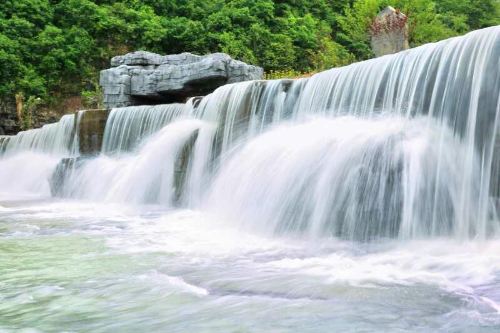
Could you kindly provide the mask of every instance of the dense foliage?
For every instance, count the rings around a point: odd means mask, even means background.
[[[0,9],[0,98],[14,98],[16,93],[40,97],[50,103],[64,96],[77,95],[96,89],[99,70],[107,67],[110,57],[130,51],[142,49],[165,54],[189,51],[200,54],[221,51],[241,60],[262,66],[269,72],[282,71],[308,72],[345,64],[371,57],[367,30],[375,14],[385,6],[391,5],[408,14],[410,26],[410,42],[412,46],[464,33],[471,30],[500,23],[498,0],[260,0],[3,0]]]

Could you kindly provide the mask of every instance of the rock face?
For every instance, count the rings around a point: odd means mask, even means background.
[[[0,135],[14,135],[21,131],[20,122],[17,113],[15,100],[6,98],[5,100],[0,100]],[[39,128],[44,125],[58,121],[61,116],[61,114],[53,110],[46,108],[37,108],[31,115],[31,124],[30,128]]]
[[[370,26],[371,44],[372,50],[376,57],[396,53],[409,48],[408,37],[407,16],[392,7],[388,6],[377,15]]]
[[[76,129],[79,135],[79,150],[81,155],[95,155],[100,153],[103,140],[105,127],[109,112],[108,110],[99,109],[95,110],[79,111],[82,113],[77,116],[77,125]]]
[[[111,61],[112,68],[101,71],[100,82],[104,92],[104,103],[107,108],[146,104],[153,104],[177,102],[183,102],[186,98],[208,94],[223,84],[259,79],[263,78],[263,69],[233,59],[225,53],[216,53],[204,56],[200,56],[189,53],[163,56],[145,51],[139,51],[120,56],[114,57]]]
[[[14,102],[0,101],[0,135],[9,135],[16,134],[20,129],[20,128],[17,122],[16,106]]]

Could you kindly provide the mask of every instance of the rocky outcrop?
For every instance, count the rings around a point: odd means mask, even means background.
[[[0,135],[10,135],[15,134],[20,131],[20,128],[17,121],[16,106],[14,102],[0,101]]]
[[[0,100],[0,135],[14,135],[24,129],[20,126],[22,122],[27,128],[39,128],[47,124],[57,122],[65,112],[57,112],[47,107],[37,107],[30,111],[30,120],[24,123],[23,121],[18,118],[18,111],[16,108],[16,101],[13,99]],[[27,104],[23,97],[22,107],[23,112],[29,112]]]
[[[101,150],[106,122],[109,114],[109,110],[99,109],[91,110],[80,111],[76,120],[79,142],[79,150],[81,155],[94,155],[99,154]]]
[[[407,16],[392,7],[388,6],[377,15],[370,26],[371,44],[372,50],[376,57],[396,53],[409,48],[408,37]]]
[[[206,95],[224,84],[259,79],[263,78],[263,68],[249,65],[231,58],[227,54],[218,53],[202,56],[186,53],[165,56],[143,51],[139,51],[120,56],[114,57],[111,61],[112,68],[101,71],[100,81],[104,94],[104,103],[107,108],[146,104],[155,104],[175,102],[183,102],[186,98],[201,95]]]

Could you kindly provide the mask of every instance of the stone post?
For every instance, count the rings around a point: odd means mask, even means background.
[[[408,37],[407,16],[392,7],[388,6],[377,15],[370,26],[371,44],[372,50],[376,57],[379,57],[384,55],[396,53],[409,48]]]

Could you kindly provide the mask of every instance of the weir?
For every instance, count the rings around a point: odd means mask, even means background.
[[[10,136],[7,136],[3,135],[1,136],[0,137],[0,154],[1,154],[5,151],[7,144],[10,139]]]
[[[21,132],[14,136],[6,137],[0,144],[1,145],[5,155],[10,155],[18,152],[29,151],[65,156],[71,154],[75,124],[75,115],[72,114],[63,116],[59,122],[45,125],[39,129],[33,129]]]
[[[116,108],[112,110],[108,119],[104,133],[104,141],[102,147],[102,151],[106,154],[110,154],[124,152],[128,152],[137,147],[140,143],[143,140],[159,130],[174,119],[178,118],[186,113],[187,107],[183,104],[164,104],[166,105],[128,107],[120,108]]]
[[[69,198],[139,204],[176,205],[206,210],[243,227],[270,234],[291,234],[303,237],[338,237],[357,240],[368,240],[387,237],[407,239],[445,236],[464,239],[488,237],[499,233],[498,219],[500,96],[500,27],[493,27],[399,53],[329,70],[304,79],[242,82],[223,86],[203,98],[192,98],[185,104],[128,107],[111,109],[102,132],[101,153],[75,163],[63,162],[72,172],[58,172],[57,195]],[[64,156],[79,155],[69,148],[81,135],[73,126],[82,127],[73,114],[55,124],[22,133],[0,143],[4,150],[3,161],[16,152],[33,151]]]

